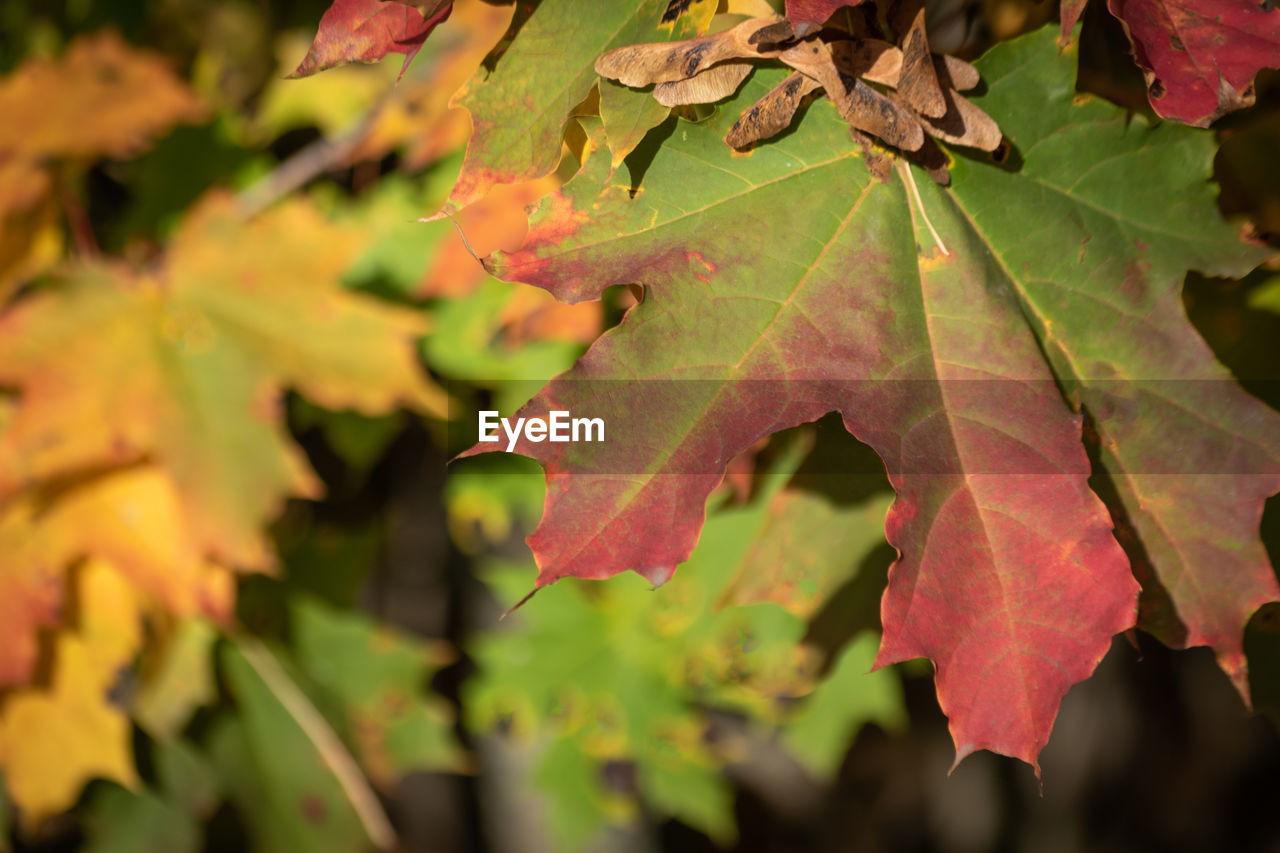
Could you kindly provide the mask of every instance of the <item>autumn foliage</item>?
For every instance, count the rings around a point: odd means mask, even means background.
[[[1244,704],[1274,696],[1272,665],[1246,647],[1246,627],[1280,597],[1261,527],[1268,499],[1280,491],[1280,414],[1220,361],[1183,304],[1187,274],[1262,281],[1278,259],[1266,205],[1217,198],[1214,122],[1259,100],[1266,69],[1280,67],[1280,9],[1221,0],[1094,2],[1123,25],[1153,116],[1076,89],[1084,2],[1063,0],[1060,26],[936,46],[940,12],[912,0],[845,2],[335,0],[256,92],[237,103],[197,59],[190,74],[105,28],[24,60],[0,79],[0,541],[0,782],[28,839],[69,808],[121,839],[153,821],[193,850],[200,823],[229,802],[259,849],[391,849],[398,841],[384,801],[409,771],[477,772],[455,732],[531,738],[542,777],[568,779],[547,812],[554,838],[578,848],[644,804],[727,843],[734,837],[729,750],[711,736],[724,709],[779,742],[809,774],[830,776],[860,725],[901,726],[903,702],[891,664],[926,658],[959,761],[986,749],[1039,766],[1065,694],[1092,674],[1119,635],[1139,629],[1175,650],[1207,645]],[[447,705],[427,685],[459,650],[394,630],[356,611],[357,589],[387,535],[331,526],[316,502],[361,496],[407,433],[435,446],[449,533],[475,566],[524,527],[534,565],[476,570],[516,628],[486,626],[464,645],[477,670]],[[536,420],[565,409],[604,419],[610,440],[596,444],[517,443],[540,476],[474,439],[475,408]],[[185,128],[241,159],[161,214],[148,213],[144,176]],[[136,232],[109,231],[93,188],[108,180],[141,190],[125,204]],[[854,586],[870,605],[824,648],[813,626]],[[280,148],[299,123],[326,130],[278,162],[261,159],[264,138]],[[596,766],[625,761],[637,771],[626,797],[600,786]],[[887,543],[895,555],[885,578],[868,588],[870,555]],[[1259,310],[1280,310],[1274,278],[1253,290]],[[811,426],[835,415],[844,445]],[[1256,131],[1236,117],[1239,146]]]

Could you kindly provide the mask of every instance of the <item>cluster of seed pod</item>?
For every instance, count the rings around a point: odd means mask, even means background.
[[[712,103],[734,94],[759,60],[777,60],[791,68],[793,72],[740,116],[725,138],[728,144],[741,150],[786,130],[805,98],[821,90],[849,124],[856,140],[867,134],[914,156],[942,183],[946,180],[946,159],[931,139],[993,152],[1001,145],[1002,133],[994,120],[960,93],[979,85],[979,72],[970,64],[955,57],[931,54],[928,46],[923,8],[918,5],[899,15],[903,24],[899,46],[876,37],[850,19],[849,30],[806,25],[796,28],[787,19],[750,18],[722,31],[685,41],[634,45],[611,50],[596,61],[596,72],[635,89],[652,85],[654,98],[667,107]]]

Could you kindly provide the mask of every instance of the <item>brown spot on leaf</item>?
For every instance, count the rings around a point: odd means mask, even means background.
[[[675,21],[690,8],[692,4],[692,0],[670,0],[661,18],[661,23],[665,24],[670,23]]]
[[[300,811],[306,821],[312,824],[319,825],[325,823],[327,812],[325,802],[320,796],[314,793],[306,793],[301,797]]]
[[[387,719],[396,719],[404,716],[412,708],[412,700],[408,693],[402,689],[389,688],[383,692],[380,703],[380,708],[385,715]],[[539,291],[530,291],[536,293]]]
[[[696,73],[699,69],[703,58],[712,45],[704,43],[695,45],[689,48],[684,55],[683,60],[685,74],[690,76]]]
[[[1141,262],[1131,261],[1126,266],[1119,290],[1120,294],[1125,298],[1127,304],[1133,306],[1141,306],[1146,302],[1148,291],[1148,280],[1149,265]]]

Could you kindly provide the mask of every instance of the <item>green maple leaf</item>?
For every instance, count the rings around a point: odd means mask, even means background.
[[[669,0],[598,3],[587,0],[545,0],[537,5],[491,73],[481,71],[454,98],[471,113],[473,129],[462,171],[447,206],[458,209],[482,197],[495,184],[529,180],[551,173],[560,161],[562,141],[570,111],[585,99],[596,84],[595,58],[608,49],[631,43],[691,37],[707,25],[715,4],[707,0],[695,0],[675,18],[667,15]],[[650,98],[637,92],[615,91],[602,99],[602,108],[617,131],[613,145],[619,160],[649,129],[666,117],[666,109],[654,110]]]

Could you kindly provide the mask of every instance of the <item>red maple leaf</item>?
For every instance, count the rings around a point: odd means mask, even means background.
[[[335,0],[321,18],[317,34],[306,56],[290,77],[305,77],[333,67],[354,62],[376,62],[390,53],[401,53],[406,57],[401,70],[401,77],[434,28],[448,18],[452,10],[452,2],[431,3],[427,8],[427,15],[414,6],[389,0]]]

